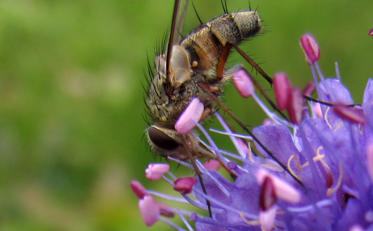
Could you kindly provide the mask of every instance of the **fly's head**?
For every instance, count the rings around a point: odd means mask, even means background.
[[[205,158],[210,159],[216,156],[201,142],[196,137],[193,133],[188,134],[184,135],[179,134],[176,130],[155,125],[151,125],[147,130],[147,135],[149,143],[153,150],[160,155],[166,158],[171,157],[181,160],[189,160],[191,157],[196,158]]]

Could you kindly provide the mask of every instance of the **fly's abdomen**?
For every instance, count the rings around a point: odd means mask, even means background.
[[[224,15],[216,18],[212,20],[207,23],[210,27],[211,31],[218,39],[223,46],[224,46],[228,43],[234,44],[238,44],[242,41],[251,36],[255,35],[260,31],[261,27],[261,22],[258,13],[255,11],[244,11],[240,12],[236,12]]]
[[[195,70],[203,72],[209,71],[214,68],[218,61],[224,47],[228,44],[238,44],[249,37],[256,35],[261,30],[261,21],[257,11],[242,11],[240,12],[234,12],[229,14],[225,14],[209,21],[187,36],[180,44],[190,53],[191,59],[191,63]]]

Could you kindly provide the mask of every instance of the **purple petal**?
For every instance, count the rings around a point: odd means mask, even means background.
[[[363,106],[362,104],[364,114],[367,119],[367,122],[372,129],[373,127],[373,87],[373,79],[369,79],[367,85],[365,89],[363,100]]]
[[[321,81],[319,85],[320,86],[321,94],[320,99],[330,103],[352,104],[353,104],[353,100],[348,89],[343,85],[339,79],[327,79],[322,81]]]

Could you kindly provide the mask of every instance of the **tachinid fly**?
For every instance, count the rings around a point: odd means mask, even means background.
[[[181,135],[176,132],[174,126],[177,119],[193,98],[198,97],[204,105],[204,111],[200,121],[205,119],[215,111],[215,103],[211,96],[219,97],[223,92],[223,84],[232,77],[233,73],[237,70],[237,66],[227,70],[224,69],[230,49],[246,39],[257,34],[261,29],[261,21],[257,11],[243,11],[228,13],[225,9],[226,13],[211,20],[195,29],[180,41],[173,42],[172,35],[168,45],[169,52],[155,57],[155,74],[152,78],[148,91],[146,102],[150,115],[154,122],[147,130],[148,140],[153,150],[164,157],[173,157],[182,160],[190,160],[194,158],[215,158],[217,157],[191,134]],[[176,6],[181,1],[175,0],[175,10],[181,8]],[[172,28],[171,33],[175,33],[179,28]],[[175,16],[172,20],[180,22],[184,20],[177,20]],[[172,23],[177,27],[182,27],[176,23]]]

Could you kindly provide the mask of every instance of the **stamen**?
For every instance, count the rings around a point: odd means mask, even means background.
[[[278,73],[274,75],[273,81],[275,97],[277,104],[278,108],[281,110],[282,110],[286,109],[289,102],[291,90],[291,84],[286,74],[284,73]]]
[[[270,177],[273,182],[274,188],[275,188],[276,196],[279,198],[292,203],[296,203],[300,201],[301,197],[301,195],[299,191],[292,186],[286,182],[270,173],[263,169],[259,169],[256,174],[258,183],[263,184],[264,180],[266,177]]]
[[[185,218],[182,213],[178,213],[181,219],[184,223],[185,224],[189,231],[194,231],[190,224],[189,223]]]
[[[215,115],[220,123],[223,127],[226,132],[228,133],[231,140],[237,150],[242,158],[245,159],[246,155],[246,154],[242,149],[237,140],[234,136],[231,135],[232,133],[231,129],[230,129],[224,121],[220,114],[216,112]]]
[[[158,218],[163,222],[175,229],[175,230],[180,231],[187,231],[187,230],[182,228],[173,222],[168,219],[167,219],[163,217]]]
[[[201,124],[197,123],[197,126],[199,129],[203,134],[209,143],[213,148],[212,150],[213,150],[218,157],[219,158],[223,161],[224,159],[219,150],[219,149],[211,137]],[[226,164],[225,162],[222,163]]]
[[[192,191],[193,187],[196,182],[196,179],[193,177],[185,177],[181,178],[178,178],[174,183],[174,190],[179,192],[182,194],[188,194]]]
[[[238,138],[244,139],[246,140],[250,140],[251,142],[252,138],[251,136],[237,133],[230,133],[225,131],[221,131],[217,129],[211,128],[210,127],[209,131],[219,134],[230,136],[230,135],[235,137]]]
[[[195,207],[203,210],[208,210],[208,208],[207,204],[199,202],[198,200],[194,200],[187,195],[183,194],[185,195],[182,195],[186,201]]]
[[[340,70],[339,71],[339,66],[338,62],[335,62],[335,67],[336,77],[339,79],[341,79]]]
[[[189,163],[178,159],[170,156],[167,157],[167,158],[177,163],[186,167],[190,169],[193,169],[193,166]]]
[[[290,156],[287,163],[288,169],[292,175],[296,178],[297,178],[297,180],[301,181],[301,180],[295,173],[292,169],[291,164],[292,159],[296,159],[295,160],[297,164],[298,169],[300,169],[300,165],[299,161],[297,161],[296,157],[297,159],[296,154],[295,156],[294,154]]]
[[[175,124],[175,130],[180,134],[186,134],[190,132],[195,126],[198,123],[202,116],[204,110],[204,106],[200,101],[198,98],[194,98],[183,112],[178,119]]]
[[[320,58],[320,50],[318,44],[316,40],[313,36],[309,34],[306,34],[301,37],[300,42],[302,48],[305,54],[307,62],[311,65],[318,61]]]
[[[262,211],[265,211],[269,209],[274,206],[277,200],[277,197],[276,197],[274,185],[272,179],[268,176],[266,176],[263,181],[261,187],[259,204]]]
[[[299,124],[302,120],[303,110],[304,102],[303,98],[302,93],[299,89],[293,88],[291,91],[288,104],[287,106],[288,114],[289,112],[290,121],[295,124]]]
[[[149,195],[149,192],[145,189],[140,182],[134,180],[130,182],[132,183],[130,184],[131,188],[136,195],[139,199],[142,199],[144,196]]]
[[[147,195],[143,197],[145,198],[139,200],[139,208],[144,222],[147,226],[151,226],[159,220],[160,216],[160,211],[159,207],[157,203],[153,198],[152,196],[148,195]]]
[[[343,105],[336,104],[333,108],[335,113],[341,117],[342,118],[348,120],[348,121],[353,123],[364,124],[365,122],[365,117],[362,109],[354,107],[350,107]]]
[[[255,226],[260,224],[259,221],[260,220],[254,220],[250,221],[246,219],[246,218],[241,211],[239,214],[242,220],[247,224],[251,226]]]
[[[247,74],[244,70],[240,69],[239,71],[235,72],[232,79],[235,86],[237,90],[241,95],[242,97],[246,98],[253,94],[254,92],[254,87],[250,79],[247,75]]]
[[[313,161],[315,162],[320,161],[327,170],[329,171],[330,169],[329,165],[326,163],[324,159],[325,155],[323,154],[321,154],[321,150],[323,150],[323,146],[319,146],[316,151],[316,155],[317,156],[313,157]]]
[[[329,199],[325,199],[323,200],[317,202],[317,203],[301,207],[287,207],[287,210],[291,212],[303,213],[313,211],[318,208],[327,207],[325,206],[333,205],[333,201]]]
[[[216,171],[220,168],[220,164],[219,161],[215,160],[216,159],[212,159],[208,161],[203,164],[203,165],[207,170],[212,171]]]
[[[318,77],[316,73],[315,66],[313,65],[311,65],[311,71],[313,78],[316,88],[317,93],[319,97],[321,96],[321,92],[319,84]]]
[[[342,185],[343,173],[343,165],[340,161],[339,166],[339,174],[336,186],[333,188],[329,188],[327,191],[327,196],[329,197],[333,195],[340,187]]]
[[[204,199],[208,200],[213,204],[217,206],[235,213],[239,214],[243,213],[241,214],[243,215],[249,219],[256,220],[258,220],[258,216],[256,215],[241,211],[237,209],[227,205],[226,203],[222,202],[221,202],[210,196],[203,193],[198,190],[195,190],[195,192],[201,195]]]
[[[276,206],[274,206],[269,209],[265,211],[260,211],[259,217],[259,221],[261,225],[261,229],[264,231],[271,231],[273,230],[275,226],[274,222],[275,222],[276,213],[277,209]]]
[[[210,178],[216,185],[226,196],[230,196],[230,194],[228,190],[224,187],[225,186],[221,184],[218,179],[215,178],[209,171],[205,171],[204,174]],[[198,166],[198,167],[203,168],[203,165],[197,160],[196,162]]]
[[[163,175],[169,171],[169,165],[164,163],[153,163],[149,164],[145,171],[146,177],[148,179],[152,181],[155,181],[161,179]]]
[[[151,190],[149,190],[148,193],[150,194],[164,199],[173,201],[183,203],[188,203],[185,199],[178,197],[172,196],[165,194],[161,193]]]
[[[329,121],[328,119],[328,115],[330,108],[331,107],[327,107],[325,111],[324,118],[324,120],[328,126],[331,130],[337,131],[343,124],[344,123],[340,120],[334,129],[333,128],[333,127]]]
[[[324,80],[325,78],[318,63],[316,62],[314,66],[315,66],[316,69],[319,76],[320,80]]]

